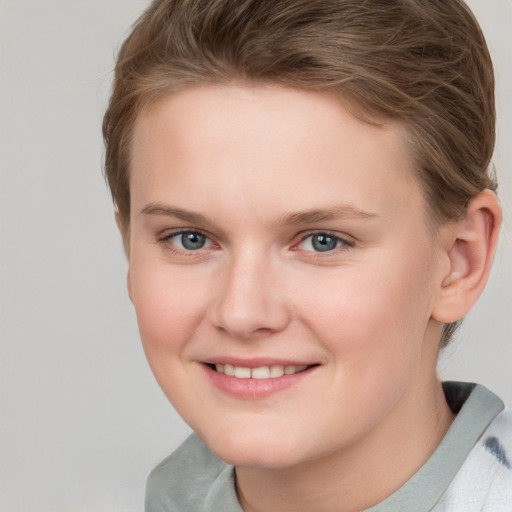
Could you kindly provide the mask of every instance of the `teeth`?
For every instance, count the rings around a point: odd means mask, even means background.
[[[235,370],[234,366],[227,364],[224,367],[224,373],[229,376],[234,376],[235,374]],[[217,371],[220,371],[222,374],[222,371],[217,368]],[[219,366],[221,366],[220,364]]]
[[[247,379],[251,378],[256,379],[261,379],[278,378],[284,375],[292,375],[304,371],[307,367],[307,365],[293,366],[295,365],[285,366],[280,365],[268,366],[264,366],[251,369],[252,368],[234,366],[229,364],[224,365],[216,363],[215,368],[217,372],[243,379]]]
[[[280,365],[275,365],[270,368],[270,377],[273,378],[280,377],[284,375],[284,367]]]
[[[266,379],[270,378],[271,373],[269,367],[262,366],[264,367],[254,368],[251,371],[251,377],[255,379]]]
[[[284,368],[284,371],[285,375],[291,375],[295,373],[295,367],[293,366],[288,366]]]
[[[251,378],[251,370],[250,368],[242,367],[235,367],[234,370],[234,376],[238,378],[248,379]]]

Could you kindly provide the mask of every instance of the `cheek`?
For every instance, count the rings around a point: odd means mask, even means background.
[[[420,349],[430,315],[431,296],[429,292],[430,280],[428,266],[422,263],[420,257],[411,256],[399,265],[392,254],[383,253],[362,264],[342,269],[334,275],[327,273],[325,279],[311,279],[306,307],[302,309],[305,321],[329,347],[333,353],[350,364],[367,367],[364,363],[374,359],[387,360],[391,368],[400,367],[400,361],[409,351],[409,356],[415,357]],[[305,290],[296,293],[305,297]],[[350,352],[350,358],[343,357]]]
[[[142,265],[135,261],[130,268],[132,300],[136,310],[137,318],[142,341],[146,354],[151,365],[159,360],[159,356],[168,353],[178,353],[190,338],[203,317],[207,302],[207,290],[201,285],[204,281],[198,278],[193,278],[185,272],[156,264],[148,265]]]
[[[136,311],[141,340],[148,363],[163,392],[184,418],[188,422],[187,415],[191,408],[191,403],[195,403],[202,395],[195,388],[195,383],[189,379],[190,361],[188,354],[190,341],[197,337],[198,330],[204,317],[205,289],[200,287],[186,276],[186,272],[171,272],[169,268],[152,265],[141,268],[137,265],[132,266],[132,298]],[[183,382],[187,382],[187,387],[183,387]],[[195,397],[192,401],[189,396]]]

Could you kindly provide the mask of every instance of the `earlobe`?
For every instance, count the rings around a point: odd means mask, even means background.
[[[127,291],[131,302],[133,303],[132,292],[132,285],[131,280],[130,269],[128,269],[127,274]]]
[[[121,233],[122,234],[123,232],[121,220],[119,211],[117,209],[114,214],[115,220],[117,227]]]
[[[449,270],[442,278],[432,315],[433,319],[443,323],[454,322],[464,317],[474,305],[482,292],[487,282],[496,248],[501,220],[501,210],[499,202],[495,194],[489,190],[483,190],[469,202],[466,215],[463,219],[449,226],[445,232],[445,248],[449,262]]]

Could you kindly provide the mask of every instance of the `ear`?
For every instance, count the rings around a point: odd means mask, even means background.
[[[123,232],[121,220],[119,211],[117,209],[114,214],[115,220],[117,227],[121,233],[122,234]]]
[[[123,239],[123,243],[125,252],[129,262],[128,234],[125,231],[123,224],[120,217],[119,211],[115,210],[115,221]],[[133,302],[132,297],[132,287],[130,273],[130,267],[128,267],[127,276],[127,289],[130,300]]]
[[[119,231],[122,237],[123,245],[125,254],[129,261],[129,240],[130,230],[128,225],[128,227],[122,222],[121,217],[119,211],[115,210],[115,221]]]
[[[128,268],[127,275],[127,291],[131,302],[133,303],[132,292],[132,285],[131,281],[130,268]]]
[[[454,322],[463,318],[470,310],[476,302],[487,283],[497,243],[502,216],[500,204],[495,194],[489,190],[483,190],[469,202],[465,217],[461,220],[442,228],[443,249],[448,257],[449,264],[442,277],[432,313],[432,318],[442,323]]]

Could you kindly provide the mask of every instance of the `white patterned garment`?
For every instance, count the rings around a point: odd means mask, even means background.
[[[455,477],[433,510],[435,512],[512,512],[512,409],[505,409],[494,420],[486,430],[473,448]]]

